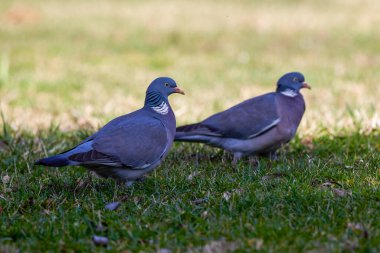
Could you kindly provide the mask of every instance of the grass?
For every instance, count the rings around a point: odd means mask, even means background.
[[[39,251],[162,251],[169,249],[175,252],[269,251],[276,252],[336,252],[347,251],[376,252],[380,250],[379,187],[380,180],[379,83],[380,77],[378,47],[380,43],[379,1],[250,1],[246,0],[230,1],[134,1],[6,1],[0,1],[0,105],[3,116],[0,151],[0,252]],[[173,77],[187,93],[186,97],[174,96],[170,99],[179,124],[196,121],[245,99],[274,89],[274,83],[284,72],[298,70],[304,73],[313,90],[304,92],[307,108],[296,138],[281,153],[279,161],[271,162],[263,158],[256,169],[247,161],[240,162],[237,169],[232,169],[228,154],[204,146],[176,144],[162,166],[140,183],[129,189],[122,187],[111,180],[98,179],[83,169],[48,169],[32,166],[34,159],[70,148],[113,117],[135,110],[141,106],[146,86],[156,76],[167,75]],[[106,247],[93,245],[92,235],[104,235],[110,240]],[[105,203],[119,201],[123,204],[115,211],[104,210]]]
[[[235,171],[231,166],[231,156],[203,146],[177,144],[161,167],[144,181],[129,189],[122,187],[111,180],[98,179],[86,173],[84,169],[49,169],[31,166],[36,154],[53,153],[73,145],[83,138],[83,133],[75,132],[63,133],[57,130],[51,130],[34,136],[24,132],[16,138],[8,139],[11,151],[1,154],[2,179],[0,204],[2,208],[0,238],[4,247],[20,248],[24,251],[72,250],[76,251],[101,250],[118,251],[127,249],[131,251],[154,251],[165,248],[175,251],[202,251],[207,248],[242,249],[257,249],[263,251],[315,251],[319,252],[342,251],[358,251],[375,252],[380,249],[380,237],[378,212],[380,196],[379,145],[380,132],[376,131],[367,136],[359,134],[317,138],[304,144],[301,139],[296,139],[280,157],[279,161],[273,162],[263,159],[256,169],[243,160]],[[111,240],[106,248],[97,248],[91,241],[92,235],[103,235]],[[104,210],[105,203],[120,201],[122,206],[115,211]],[[6,175],[11,177],[4,181]]]

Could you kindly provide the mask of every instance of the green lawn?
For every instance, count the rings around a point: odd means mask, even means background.
[[[134,251],[210,252],[240,251],[304,252],[380,252],[380,116],[380,78],[380,2],[376,0],[268,1],[228,0],[184,1],[83,1],[2,0],[0,4],[0,109],[3,116],[0,147],[0,252],[83,251]],[[248,98],[273,90],[276,80],[287,71],[301,71],[314,89],[304,92],[307,108],[296,139],[280,152],[280,159],[274,163],[263,158],[257,168],[244,159],[233,170],[230,155],[219,150],[197,145],[176,144],[164,163],[143,181],[128,189],[110,180],[99,179],[80,168],[50,169],[32,166],[35,159],[70,148],[112,118],[136,110],[142,105],[147,84],[156,77],[165,75],[173,77],[186,92],[186,96],[171,96],[171,103],[176,113],[178,124],[193,122]],[[108,246],[96,246],[91,239],[93,235],[107,236],[109,240]],[[122,205],[115,211],[104,210],[105,204],[120,201]]]

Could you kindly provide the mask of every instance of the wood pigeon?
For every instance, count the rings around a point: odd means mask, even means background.
[[[175,141],[194,142],[203,143],[229,151],[233,153],[235,164],[242,156],[259,155],[268,155],[272,157],[277,149],[291,140],[294,136],[299,125],[305,110],[305,104],[300,88],[311,88],[305,81],[304,77],[301,73],[295,72],[284,74],[278,81],[276,91],[252,98],[234,106],[226,110],[213,115],[198,123],[178,127],[175,137]]]
[[[38,160],[34,164],[39,165],[59,167],[68,165],[77,166],[83,166],[103,177],[111,177],[120,180],[125,181],[127,185],[131,185],[135,180],[140,178],[145,174],[158,167],[169,151],[173,143],[176,129],[176,119],[168,100],[168,96],[173,93],[177,93],[184,94],[173,79],[166,77],[159,77],[150,84],[146,92],[145,103],[142,108],[129,114],[118,117],[108,123],[97,132],[83,141],[77,146],[67,151],[60,154]]]

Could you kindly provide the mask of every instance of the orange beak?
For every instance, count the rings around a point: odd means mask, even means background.
[[[175,87],[174,89],[174,93],[178,93],[184,95],[185,95],[185,92],[178,87]]]
[[[304,82],[302,86],[302,88],[312,89],[311,88],[311,87],[308,83]]]

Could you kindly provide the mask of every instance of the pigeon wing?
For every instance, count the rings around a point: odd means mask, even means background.
[[[200,134],[215,136],[220,136],[226,138],[249,139],[261,135],[277,125],[280,120],[277,109],[276,102],[276,97],[275,93],[269,93],[245,101],[224,111],[211,116],[200,123],[197,130],[194,131]]]
[[[114,166],[125,166],[136,169],[143,169],[156,162],[164,155],[168,148],[168,137],[167,130],[160,120],[146,116],[144,117],[128,117],[123,120],[118,119],[114,124],[110,123],[93,135],[93,139],[90,138],[87,140],[92,142],[92,150],[85,153],[76,154],[69,159],[77,161],[84,165],[99,164]]]

